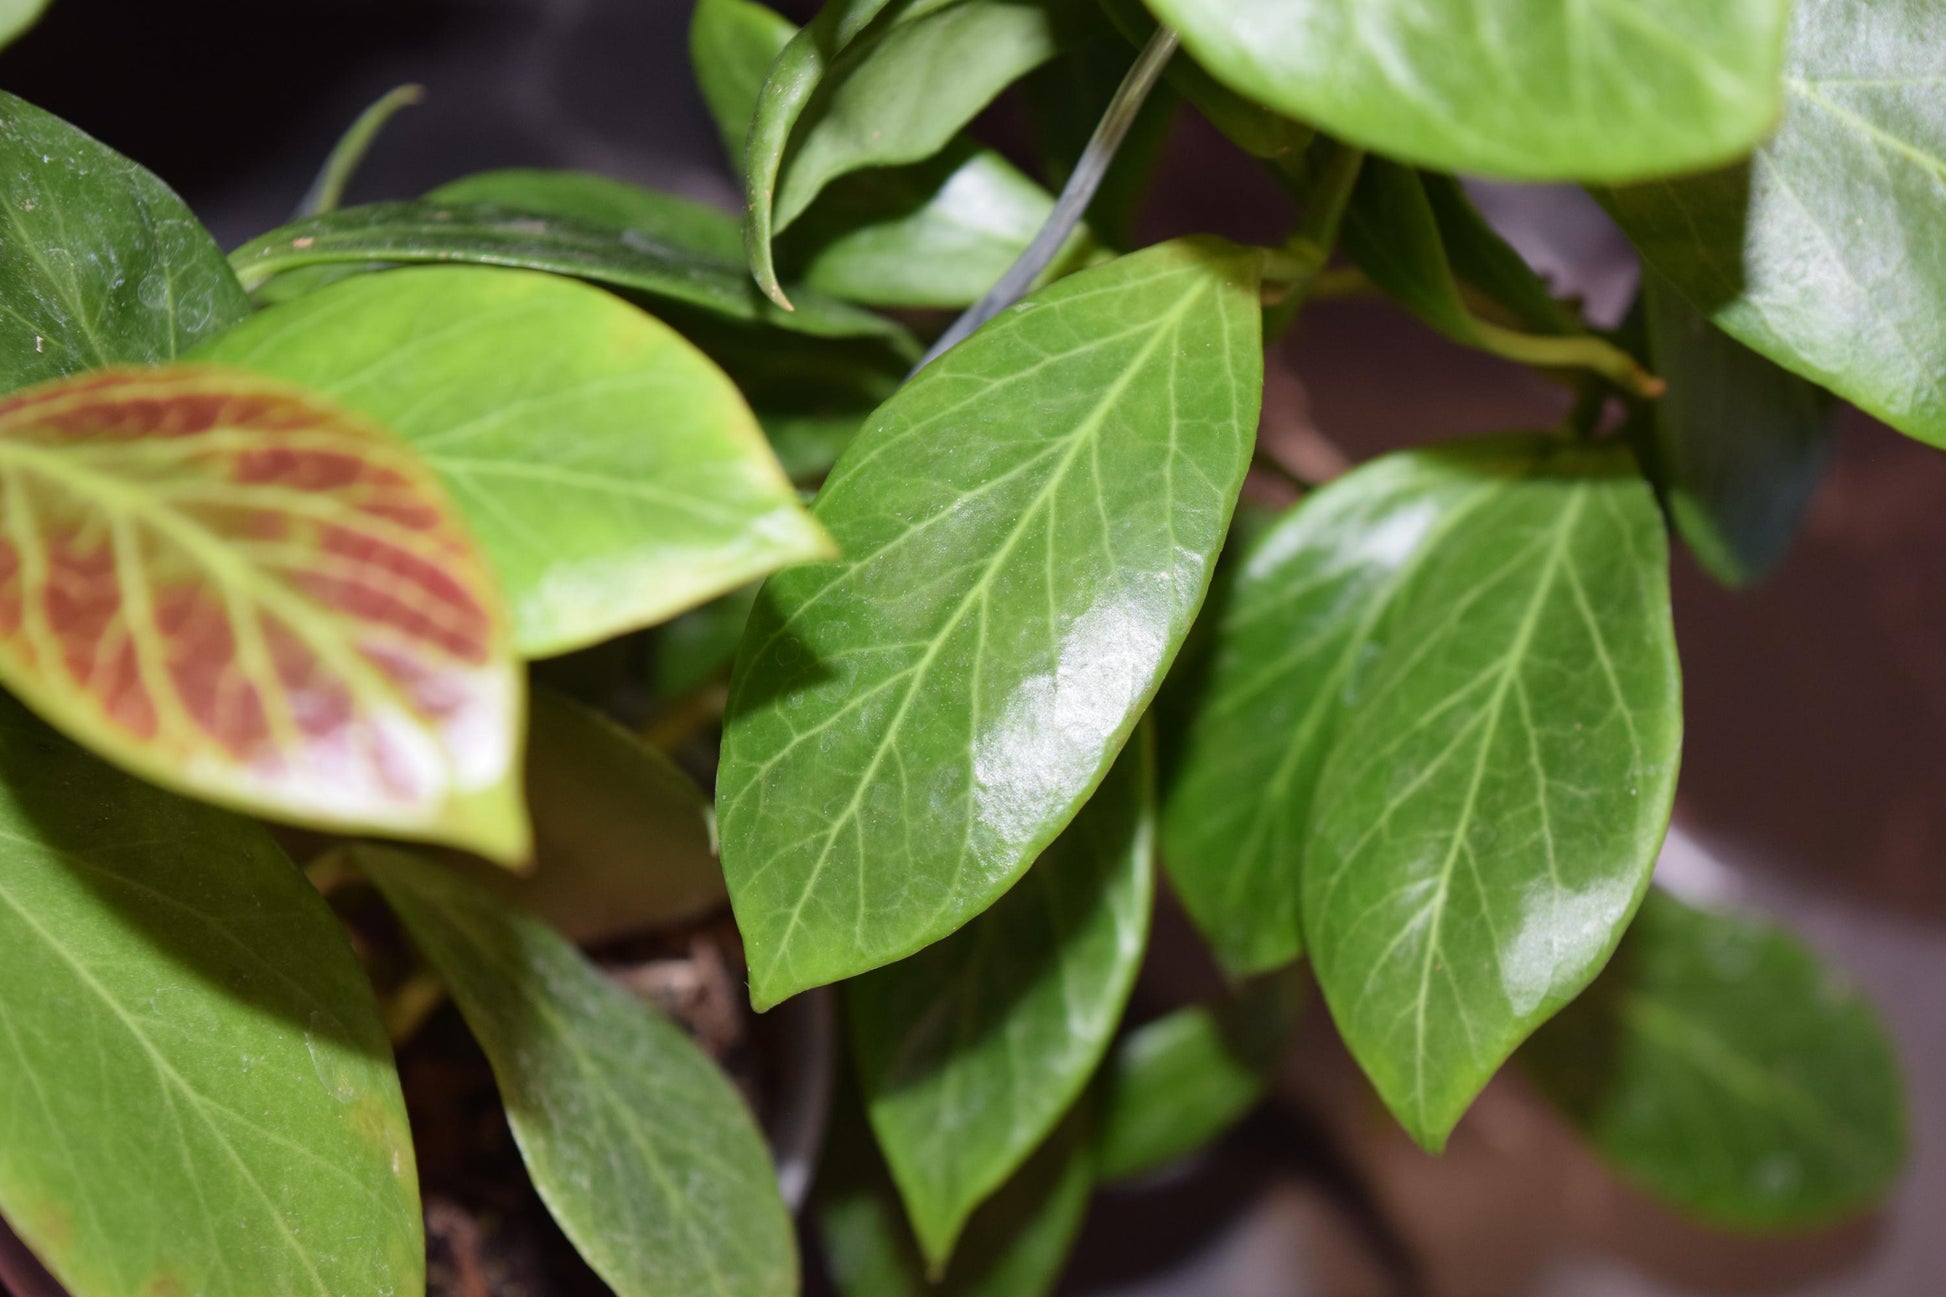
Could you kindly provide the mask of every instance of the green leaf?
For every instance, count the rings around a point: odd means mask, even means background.
[[[259,827],[213,808],[179,799],[103,766],[0,697],[0,1094],[0,1210],[74,1297],[378,1293],[423,1291],[424,1252],[412,1145],[399,1084],[369,984],[329,909]]]
[[[0,0],[0,48],[16,40],[37,22],[50,0]]]
[[[660,191],[584,172],[541,169],[503,169],[472,174],[439,186],[424,196],[429,203],[495,206],[546,217],[560,217],[608,231],[629,231],[636,245],[652,244],[733,264],[741,258],[741,234],[736,218],[718,208]]]
[[[1251,452],[1262,389],[1257,255],[1211,239],[1164,244],[1070,277],[1020,304],[922,372],[886,405],[841,460],[814,508],[849,558],[773,576],[757,603],[734,676],[718,792],[725,866],[759,1005],[905,957],[954,930],[995,901],[1060,832],[1106,773],[1175,654],[1201,601]]]
[[[1556,0],[1292,0],[1148,0],[1151,9],[1215,77],[1263,104],[1368,149],[1421,165],[1521,179],[1636,180],[1723,163],[1747,151],[1775,124],[1787,0],[1601,0],[1587,5]]]
[[[750,321],[820,337],[906,339],[902,327],[862,309],[818,294],[800,292],[796,311],[780,310],[753,292],[740,265],[636,232],[489,204],[421,202],[381,203],[349,208],[294,222],[246,244],[230,256],[245,284],[253,289],[280,274],[303,267],[338,264],[454,262],[535,270],[584,279],[655,299],[695,307],[733,320]]]
[[[1165,792],[1161,825],[1163,860],[1176,893],[1225,968],[1238,977],[1277,968],[1297,959],[1303,948],[1300,900],[1306,843],[1319,777],[1342,729],[1354,682],[1369,666],[1385,618],[1400,591],[1452,529],[1492,502],[1503,482],[1491,472],[1508,450],[1492,443],[1387,456],[1342,477],[1288,511],[1244,549],[1211,630],[1210,661],[1192,696],[1176,698],[1190,712],[1179,755]]]
[[[1511,1050],[1599,972],[1640,900],[1668,821],[1680,750],[1680,686],[1669,608],[1666,546],[1661,515],[1626,451],[1613,443],[1589,446],[1536,440],[1483,443],[1451,454],[1451,469],[1478,479],[1485,498],[1444,533],[1399,588],[1377,637],[1342,688],[1349,709],[1317,785],[1303,861],[1302,920],[1318,979],[1341,1035],[1409,1133],[1434,1151]],[[1374,549],[1424,544],[1422,525],[1365,537]]]
[[[526,794],[534,824],[536,869],[525,875],[481,867],[471,876],[478,885],[531,911],[577,944],[593,945],[621,936],[688,923],[720,909],[727,896],[716,854],[711,806],[693,781],[660,752],[603,715],[541,688],[532,694],[526,765]]]
[[[1342,227],[1342,244],[1347,255],[1374,283],[1448,338],[1524,364],[1585,366],[1642,395],[1655,395],[1661,389],[1629,354],[1590,335],[1549,300],[1519,257],[1483,224],[1452,180],[1438,186],[1440,204],[1436,207],[1426,181],[1412,169],[1374,157],[1363,164]],[[1472,271],[1490,282],[1491,289],[1512,299],[1514,314],[1538,322],[1539,333],[1524,333],[1479,316],[1467,300],[1447,247],[1448,227]]]
[[[1098,1139],[1098,1172],[1103,1182],[1136,1177],[1170,1164],[1219,1138],[1263,1099],[1292,1040],[1298,1019],[1303,979],[1293,967],[1249,982],[1214,1006],[1192,1006],[1171,1012],[1130,1034],[1116,1048],[1104,1078]]]
[[[1547,284],[1528,263],[1480,214],[1458,179],[1451,176],[1422,172],[1417,176],[1433,219],[1441,249],[1452,272],[1463,284],[1479,292],[1522,328],[1538,334],[1567,334],[1583,332],[1586,326],[1573,309],[1554,297]]]
[[[969,1216],[1029,1158],[1086,1087],[1116,1030],[1144,955],[1153,900],[1152,741],[1145,733],[1131,744],[1087,806],[1015,889],[953,937],[906,961],[852,982],[848,1003],[854,1053],[868,1113],[930,1268],[942,1270]]]
[[[1085,1096],[1079,1107],[1004,1186],[973,1215],[956,1259],[943,1273],[931,1277],[910,1232],[895,1189],[856,1103],[842,1103],[835,1119],[814,1197],[817,1227],[833,1283],[841,1297],[1046,1297],[1054,1289],[1081,1227],[1095,1182],[1089,1106]]]
[[[607,293],[553,276],[476,267],[424,267],[360,276],[265,311],[203,348],[203,357],[297,381],[393,428],[439,473],[486,550],[514,612],[517,649],[526,656],[553,655],[656,623],[787,564],[831,555],[830,540],[803,509],[736,388],[709,360],[665,325]]]
[[[152,174],[60,120],[5,92],[0,92],[0,303],[4,303],[5,329],[0,334],[0,390],[10,390],[86,369],[120,363],[154,364],[171,360],[200,340],[247,316],[250,304],[215,243],[177,196]]]
[[[1920,440],[1946,447],[1946,328],[1946,213],[1937,196],[1946,164],[1946,11],[1929,0],[1797,0],[1793,10],[1782,126],[1744,165],[1702,176],[1600,195],[1647,261],[1732,337]]]
[[[354,851],[354,862],[378,887],[450,990],[492,1065],[516,1142],[542,1200],[585,1260],[620,1297],[710,1293],[725,1297],[785,1297],[798,1291],[796,1243],[761,1134],[734,1087],[682,1030],[615,985],[540,921],[488,896],[451,871],[400,851],[368,846]]]
[[[1896,1179],[1907,1151],[1905,1107],[1894,1048],[1868,1002],[1794,939],[1764,923],[1692,909],[1653,891],[1607,972],[1521,1052],[1524,1070],[1591,1140],[1599,1153],[1625,1178],[1668,1203],[1717,1226],[1762,1232],[1803,1230],[1857,1213],[1882,1200]]]
[[[650,684],[658,698],[673,699],[696,688],[731,665],[757,597],[759,585],[751,584],[696,609],[664,625],[654,637]]]
[[[1824,470],[1834,423],[1834,404],[1826,393],[1747,349],[1700,316],[1652,270],[1647,270],[1643,288],[1650,361],[1669,386],[1666,395],[1647,409],[1657,471],[1675,527],[1704,568],[1726,584],[1739,587],[1764,577],[1784,557]]]
[[[741,165],[762,91],[773,64],[800,29],[786,17],[758,0],[696,0],[689,29],[691,65],[704,100],[733,165]]]
[[[37,386],[0,401],[0,678],[28,704],[109,758],[166,787],[259,814],[327,827],[447,841],[511,863],[524,857],[529,833],[513,786],[523,694],[508,621],[485,560],[434,475],[386,431],[300,388],[239,371],[180,365],[154,370],[112,369]]]

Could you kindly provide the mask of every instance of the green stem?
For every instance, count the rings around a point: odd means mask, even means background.
[[[351,178],[365,157],[378,133],[397,112],[422,100],[425,92],[422,86],[409,84],[396,87],[366,108],[345,132],[333,149],[295,213],[298,218],[336,210]]]
[[[1281,249],[1267,252],[1265,266],[1266,340],[1274,340],[1287,331],[1306,301],[1310,300],[1338,240],[1340,229],[1364,162],[1364,151],[1341,143],[1336,146],[1312,189],[1302,219]]]
[[[1480,346],[1491,353],[1522,364],[1547,368],[1580,368],[1600,375],[1632,395],[1646,399],[1658,398],[1666,388],[1664,381],[1649,372],[1631,355],[1601,338],[1590,335],[1533,335],[1509,329],[1475,318],[1474,323]]]

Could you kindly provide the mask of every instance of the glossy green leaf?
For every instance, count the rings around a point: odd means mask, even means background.
[[[1648,408],[1655,464],[1675,527],[1700,563],[1718,579],[1735,587],[1766,576],[1786,554],[1825,467],[1836,413],[1827,393],[1742,346],[1697,313],[1652,270],[1646,272],[1643,289],[1650,362],[1669,386],[1665,396]]]
[[[566,170],[510,168],[477,173],[440,185],[425,195],[427,202],[502,207],[545,217],[561,217],[606,230],[629,232],[637,244],[648,243],[735,264],[741,255],[741,234],[736,218],[718,208],[667,193],[593,174]]]
[[[1612,0],[1566,6],[1558,0],[1451,0],[1430,6],[1418,0],[1147,0],[1157,17],[1178,31],[1186,48],[1220,80],[1253,99],[1362,147],[1439,170],[1476,172],[1514,179],[1639,179],[1723,163],[1750,149],[1776,122],[1787,0]]]
[[[1304,979],[1293,967],[1249,982],[1215,1005],[1181,1008],[1130,1033],[1116,1048],[1103,1081],[1098,1134],[1098,1174],[1105,1181],[1144,1175],[1192,1153],[1223,1135],[1265,1098],[1296,1028]]]
[[[1646,396],[1661,390],[1630,355],[1598,338],[1565,336],[1584,333],[1577,321],[1553,305],[1524,264],[1473,212],[1454,182],[1432,177],[1440,203],[1435,206],[1428,180],[1410,168],[1373,157],[1364,162],[1342,224],[1342,247],[1353,262],[1378,286],[1448,338],[1524,364],[1586,366]],[[1469,269],[1513,302],[1508,314],[1533,322],[1539,333],[1522,332],[1481,316],[1467,297],[1446,241],[1448,228]]]
[[[354,862],[376,884],[453,995],[493,1067],[513,1133],[540,1197],[582,1256],[619,1297],[713,1294],[717,1297],[788,1297],[798,1291],[795,1238],[761,1134],[733,1085],[681,1029],[617,986],[542,922],[488,896],[455,873],[407,853],[377,847],[356,849]]]
[[[294,222],[244,245],[230,256],[245,284],[253,289],[281,273],[310,266],[379,263],[460,263],[534,270],[584,279],[653,299],[691,306],[734,320],[753,321],[820,337],[903,339],[904,331],[891,321],[821,294],[799,292],[796,311],[780,310],[755,293],[739,265],[638,232],[489,204],[418,202],[381,203],[349,208]]]
[[[1089,1103],[1087,1099],[993,1197],[973,1215],[954,1261],[932,1278],[910,1231],[895,1188],[855,1103],[841,1103],[828,1143],[814,1200],[817,1227],[832,1281],[841,1297],[1047,1297],[1054,1289],[1081,1228],[1095,1181]]]
[[[1594,978],[1640,900],[1669,818],[1680,749],[1680,687],[1669,605],[1666,543],[1660,510],[1624,448],[1537,440],[1479,443],[1450,455],[1453,469],[1479,478],[1487,497],[1443,534],[1396,591],[1384,624],[1342,687],[1348,710],[1317,785],[1303,851],[1303,932],[1327,1003],[1346,1043],[1410,1134],[1434,1150],[1514,1047]],[[1392,532],[1366,535],[1372,548],[1412,548],[1438,513],[1428,507]]]
[[[1928,0],[1795,0],[1785,78],[1783,124],[1746,164],[1704,176],[1620,190],[1601,195],[1645,259],[1729,334],[1786,368],[1829,389],[1913,437],[1946,447],[1946,328],[1946,210],[1938,199],[1946,148],[1946,10]]]
[[[800,29],[787,18],[759,0],[696,0],[689,27],[690,61],[699,88],[733,165],[741,165],[762,90],[774,63]]]
[[[667,326],[611,295],[559,277],[479,267],[423,267],[357,277],[265,311],[203,348],[203,357],[296,381],[391,427],[438,471],[486,550],[513,610],[517,648],[528,657],[560,653],[658,622],[789,563],[830,555],[830,540],[804,510],[736,388],[712,363]]]
[[[36,23],[47,6],[50,0],[0,0],[0,48],[10,44]]]
[[[716,857],[711,807],[697,785],[664,755],[605,716],[542,688],[532,694],[526,762],[526,794],[533,820],[535,870],[525,875],[480,868],[473,877],[479,885],[522,906],[580,945],[591,945],[629,934],[676,926],[708,915],[726,903],[726,890]]]
[[[401,443],[376,425],[300,388],[252,374],[199,365],[146,370],[112,369],[40,385],[0,401],[0,678],[28,704],[95,749],[161,785],[258,814],[334,828],[440,840],[515,862],[527,851],[526,818],[513,785],[524,690],[507,618],[485,560],[435,476]]]
[[[213,808],[176,798],[100,764],[0,697],[0,1057],[0,1210],[74,1297],[245,1296],[423,1291],[424,1253],[413,1152],[400,1088],[369,984],[329,909],[259,827]]]
[[[158,363],[173,359],[200,339],[226,328],[249,313],[249,303],[217,246],[177,196],[149,172],[52,115],[0,91],[0,317],[0,390],[10,390],[84,369],[120,363]]]
[[[1251,453],[1262,383],[1256,255],[1210,239],[1164,244],[1070,277],[1017,306],[922,372],[883,408],[836,468],[815,507],[847,559],[773,576],[758,601],[735,672],[718,788],[725,866],[759,1005],[902,958],[946,935],[994,902],[1067,824],[1110,767],[1176,652],[1201,601]]]
[[[1087,806],[1014,890],[958,933],[914,957],[851,983],[848,1012],[859,1080],[871,1122],[931,1268],[942,1269],[972,1212],[1023,1165],[1075,1101],[1100,1063],[1121,1018],[1145,952],[1153,899],[1152,742],[1145,734],[1133,741]]]
[[[1668,1203],[1718,1226],[1765,1232],[1811,1228],[1866,1210],[1888,1194],[1907,1155],[1905,1107],[1893,1045],[1868,1002],[1794,939],[1764,923],[1692,909],[1653,891],[1607,972],[1521,1052],[1526,1073],[1577,1124],[1619,1174]]]
[[[1340,478],[1289,510],[1244,550],[1211,630],[1210,662],[1187,706],[1189,719],[1162,808],[1162,855],[1175,892],[1222,964],[1236,976],[1276,969],[1302,953],[1301,880],[1318,779],[1341,732],[1354,681],[1368,667],[1393,600],[1426,559],[1441,548],[1446,534],[1491,502],[1503,484],[1492,470],[1509,452],[1490,444],[1387,456]]]

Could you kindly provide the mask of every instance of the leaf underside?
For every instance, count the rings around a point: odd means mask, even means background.
[[[524,692],[491,576],[435,478],[379,428],[284,383],[214,367],[184,366],[148,370],[108,369],[19,392],[0,402],[0,677],[30,705],[97,750],[164,786],[263,815],[326,826],[446,840],[510,862],[525,855],[527,827],[512,780]]]

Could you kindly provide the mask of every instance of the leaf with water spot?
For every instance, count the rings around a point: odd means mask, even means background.
[[[1153,897],[1152,740],[1141,734],[1129,747],[1080,815],[1011,892],[960,932],[914,957],[851,982],[848,1013],[859,1079],[870,1119],[930,1268],[943,1269],[970,1217],[1032,1154],[1075,1102],[1100,1062],[1120,1020],[1145,952]]]
[[[258,1297],[422,1292],[424,1252],[413,1151],[400,1087],[370,985],[330,910],[258,825],[164,792],[101,764],[0,696],[0,1027],[0,1210],[73,1297]]]
[[[1524,1069],[1623,1177],[1683,1211],[1718,1227],[1763,1232],[1807,1230],[1866,1210],[1888,1194],[1907,1155],[1905,1104],[1893,1045],[1869,1002],[1792,937],[1762,922],[1690,908],[1653,890],[1609,968],[1581,998],[1540,1031],[1518,1057]]]
[[[248,300],[211,237],[172,191],[150,172],[48,113],[0,90],[0,392],[102,365],[171,361],[200,339],[221,331],[249,314]]]
[[[286,382],[209,366],[104,370],[27,389],[0,400],[0,679],[32,707],[111,759],[164,786],[255,813],[329,828],[437,839],[517,862],[527,850],[526,816],[514,787],[523,692],[507,619],[487,565],[433,473],[384,429]]]
[[[830,540],[804,510],[741,396],[726,376],[673,329],[608,293],[556,276],[478,267],[420,267],[359,276],[262,312],[201,350],[200,357],[289,379],[388,426],[436,470],[483,546],[513,611],[517,649],[530,658],[562,653],[658,622],[791,563],[830,556]]]
[[[926,369],[878,412],[841,460],[814,507],[847,558],[773,576],[758,599],[734,674],[718,788],[725,867],[759,1005],[902,958],[955,930],[995,901],[1074,817],[1132,732],[1200,605],[1250,456],[1262,387],[1257,255],[1213,239],[1168,243],[1067,278],[1013,309]]]
[[[389,848],[360,847],[352,860],[375,883],[448,988],[492,1065],[515,1139],[541,1198],[584,1259],[619,1296],[791,1297],[799,1290],[795,1237],[761,1133],[734,1086],[683,1030],[615,984],[544,924],[427,860]]]
[[[1606,962],[1644,891],[1670,814],[1681,736],[1679,676],[1670,617],[1666,543],[1661,515],[1625,448],[1531,439],[1475,447],[1465,467],[1486,491],[1472,511],[1450,526],[1400,585],[1342,690],[1346,711],[1318,781],[1303,846],[1301,919],[1319,983],[1342,1036],[1394,1113],[1421,1144],[1438,1150],[1458,1118],[1516,1045],[1586,985]]]

